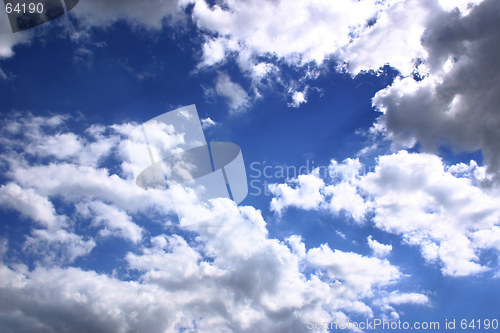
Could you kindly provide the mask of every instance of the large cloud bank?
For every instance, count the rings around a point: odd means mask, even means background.
[[[384,257],[368,256],[333,249],[327,244],[308,249],[298,234],[283,240],[270,238],[261,212],[252,207],[238,207],[229,199],[216,199],[209,205],[199,205],[191,193],[177,189],[175,195],[185,197],[183,218],[178,223],[172,213],[171,192],[156,190],[141,190],[130,178],[130,166],[124,163],[118,168],[110,160],[124,159],[124,139],[134,124],[91,126],[82,134],[69,131],[66,124],[72,120],[66,116],[38,117],[30,116],[4,118],[0,138],[2,142],[1,166],[7,181],[0,188],[0,206],[21,216],[26,233],[22,238],[2,239],[0,327],[3,332],[81,332],[85,331],[120,332],[175,332],[182,329],[200,332],[251,332],[274,331],[303,332],[307,322],[342,321],[352,315],[398,317],[396,305],[403,303],[427,304],[429,300],[424,294],[398,291],[397,284],[405,275]],[[119,264],[107,273],[82,268],[77,264],[110,241],[127,243],[127,249],[118,260]],[[150,223],[156,223],[164,232],[153,232]],[[405,302],[392,302],[396,296]],[[20,250],[24,259],[18,257]]]

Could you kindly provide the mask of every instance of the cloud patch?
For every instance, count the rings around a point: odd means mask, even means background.
[[[484,168],[473,162],[468,166],[461,164],[446,167],[437,155],[412,153],[401,151],[395,154],[380,156],[374,170],[361,175],[362,166],[358,160],[348,159],[342,163],[331,161],[330,170],[338,170],[325,179],[320,179],[318,169],[307,175],[301,175],[285,184],[270,184],[270,190],[275,196],[271,202],[271,209],[282,215],[287,207],[316,210],[337,215],[342,212],[359,222],[366,222],[366,213],[373,213],[373,224],[381,230],[401,236],[404,242],[419,247],[422,255],[429,263],[439,264],[444,275],[459,276],[478,274],[499,267],[489,267],[479,259],[482,251],[498,247],[498,226],[500,222],[500,209],[498,205],[500,198],[496,193],[480,187],[478,178],[485,175]],[[391,251],[388,247],[369,238],[368,241],[375,254],[381,255]],[[344,187],[349,190],[337,190]]]
[[[248,108],[250,104],[250,100],[249,96],[245,90],[237,83],[233,82],[228,75],[223,73],[219,73],[216,79],[215,86],[215,93],[220,96],[224,98],[227,102],[230,112],[234,114],[239,113],[244,111]]]

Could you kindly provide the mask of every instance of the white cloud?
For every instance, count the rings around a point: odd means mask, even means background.
[[[334,179],[339,181],[333,183],[325,184],[324,180],[319,177],[320,173],[320,168],[314,169],[311,174],[303,175],[290,179],[288,183],[284,184],[269,184],[269,190],[274,196],[270,206],[272,210],[280,214],[288,207],[292,206],[304,209],[327,210],[335,214],[346,212],[358,222],[362,222],[368,207],[363,198],[358,192],[353,182],[358,175],[361,167],[359,160],[347,159],[344,163],[340,164],[333,160],[329,166],[328,171],[328,178]]]
[[[292,179],[289,184],[271,184],[269,187],[270,192],[275,196],[271,202],[271,210],[281,213],[287,206],[293,206],[305,209],[317,209],[324,199],[320,191],[325,185],[322,179],[318,178],[318,173],[307,175],[299,175],[296,179]]]
[[[397,154],[381,157],[375,172],[368,174],[361,182],[361,187],[373,196],[375,217],[374,221],[377,226],[384,230],[402,235],[407,242],[420,246],[425,257],[428,261],[439,260],[443,265],[443,273],[451,275],[465,275],[477,273],[487,269],[478,262],[477,254],[470,238],[473,231],[484,228],[489,229],[499,222],[500,212],[497,204],[498,198],[473,185],[468,178],[457,178],[445,171],[442,163],[437,156],[424,154],[409,154],[403,151]]]
[[[95,244],[93,240],[76,234],[68,230],[70,226],[67,220],[66,216],[57,214],[53,205],[49,198],[39,194],[33,188],[23,188],[14,183],[10,183],[0,186],[0,206],[18,211],[23,216],[29,219],[37,222],[36,228],[32,230],[30,235],[26,235],[26,239],[24,248],[45,262],[72,262],[78,257],[89,254]]]
[[[500,250],[500,227],[494,225],[491,229],[487,229],[479,230],[473,233],[472,237],[474,242],[478,248],[495,248]]]
[[[129,130],[129,126],[111,126],[106,129],[95,127],[90,127],[86,134],[78,136],[74,133],[60,133],[59,129],[64,128],[63,123],[68,118],[64,116],[55,116],[47,118],[17,115],[15,119],[4,121],[0,139],[8,153],[2,154],[1,158],[9,168],[4,173],[22,188],[31,189],[42,196],[52,198],[59,197],[66,201],[78,203],[84,198],[95,198],[107,203],[111,203],[115,206],[127,212],[136,212],[147,207],[167,212],[171,209],[169,196],[162,192],[156,190],[144,191],[127,178],[127,170],[123,170],[124,179],[117,174],[111,174],[109,170],[100,164],[105,157],[112,157],[121,161],[126,156],[125,139]],[[31,163],[32,159],[39,161],[40,157],[50,157],[49,162],[39,163]],[[44,149],[31,149],[41,144]],[[72,154],[73,158],[67,159],[68,151]],[[71,140],[60,140],[67,137]]]
[[[142,229],[133,222],[126,212],[135,213],[148,206],[151,215],[160,212],[168,215],[170,198],[166,194],[159,191],[144,191],[131,182],[116,175],[110,175],[107,169],[97,167],[103,157],[109,157],[121,143],[120,134],[98,126],[92,127],[83,135],[60,131],[66,127],[67,116],[35,117],[29,114],[24,116],[17,114],[3,120],[0,138],[4,149],[1,155],[3,174],[11,181],[0,187],[0,202],[3,207],[15,210],[30,220],[36,221],[37,225],[26,238],[23,249],[34,254],[43,262],[72,262],[78,257],[86,255],[97,245],[91,235],[80,235],[74,232],[75,221],[82,218],[70,209],[56,210],[53,200],[59,200],[71,206],[86,207],[89,218],[93,218],[95,225],[100,226],[99,235],[120,237],[137,243],[142,238]],[[114,204],[109,206],[103,202]]]
[[[371,249],[372,250],[374,255],[378,257],[385,257],[389,255],[391,253],[392,249],[392,245],[388,244],[383,244],[373,239],[371,235],[367,238],[367,240],[368,244]]]
[[[41,137],[26,148],[26,152],[42,156],[54,156],[60,159],[62,159],[73,156],[78,153],[79,153],[82,148],[82,144],[78,140],[77,136],[73,133],[63,133],[52,136],[45,136]]]
[[[252,61],[252,56],[263,55],[274,55],[295,64],[303,62],[314,61],[320,63],[328,56],[335,53],[342,47],[348,44],[350,39],[350,34],[360,28],[384,6],[371,1],[357,2],[346,0],[338,1],[334,3],[327,1],[317,1],[312,3],[277,1],[255,1],[251,2],[231,0],[225,1],[224,6],[217,5],[210,7],[202,0],[197,0],[192,14],[200,28],[217,34],[215,39],[210,39],[207,43],[212,47],[205,47],[204,59],[212,59],[211,63],[222,58],[221,48],[225,49],[225,53],[238,52],[242,58]],[[218,45],[217,49],[212,45]]]
[[[278,67],[277,66],[270,63],[262,62],[261,62],[254,65],[251,70],[252,72],[252,76],[257,79],[261,79],[269,75],[270,73],[278,71]]]
[[[427,295],[416,293],[401,293],[395,292],[397,293],[391,293],[389,296],[385,297],[384,302],[394,305],[407,304],[420,304],[425,305],[429,304],[430,301]]]
[[[217,123],[214,121],[209,117],[208,117],[204,119],[201,119],[201,124],[203,129],[206,129],[215,126]]]
[[[289,106],[296,108],[297,108],[302,104],[307,102],[305,92],[295,91],[293,91],[292,94],[291,99],[292,97],[292,102],[288,103],[288,107]]]
[[[363,71],[375,70],[387,64],[399,70],[402,75],[407,76],[414,71],[417,60],[426,58],[427,52],[420,42],[430,20],[443,11],[437,2],[433,1],[405,0],[407,1],[395,1],[386,9],[376,14],[376,21],[372,26],[365,29],[349,45],[342,49],[340,59],[347,63],[347,68],[349,72],[355,75]]]
[[[289,106],[295,108],[307,102],[307,91],[303,88],[308,86],[305,81],[313,81],[323,70],[318,69],[327,59],[338,59],[340,64],[349,59],[360,62],[366,58],[373,59],[375,51],[361,52],[361,48],[370,38],[358,43],[358,50],[349,51],[354,41],[368,31],[368,22],[397,1],[363,1],[341,0],[333,2],[325,0],[319,0],[310,3],[306,2],[268,1],[264,0],[252,1],[230,0],[210,5],[204,0],[194,0],[192,17],[205,37],[202,49],[203,53],[198,68],[219,66],[229,60],[235,60],[243,73],[252,80],[250,90],[258,98],[270,87],[274,90],[283,88],[283,94],[290,98]],[[301,87],[282,78],[279,69],[283,63],[289,65],[293,69],[306,70],[301,79]],[[381,50],[382,55],[394,55],[396,50],[392,49],[388,51],[385,43],[373,45]],[[382,59],[376,63],[375,71],[379,68],[379,63],[385,64],[391,59]],[[406,27],[402,27],[400,35],[404,35]],[[406,35],[399,44],[404,44],[407,40]],[[419,40],[420,36],[416,36],[416,43],[420,46]],[[413,20],[404,21],[409,26]],[[358,72],[361,66],[352,69]],[[391,24],[389,32],[395,28]],[[383,35],[389,29],[384,29]]]
[[[90,128],[87,132],[88,136],[78,136],[74,133],[68,132],[63,132],[64,128],[62,124],[70,118],[68,115],[57,115],[45,118],[41,117],[37,117],[29,114],[23,116],[16,114],[7,121],[3,122],[5,126],[2,131],[3,136],[2,140],[5,146],[16,151],[29,154],[33,157],[37,157],[44,158],[49,157],[67,161],[77,159],[81,165],[95,166],[99,164],[100,160],[111,153],[111,149],[119,143],[119,135],[113,135],[105,136],[94,129]],[[48,134],[48,129],[55,130],[55,133]],[[18,134],[18,138],[14,137]]]
[[[59,197],[71,202],[79,202],[81,198],[89,197],[112,203],[115,206],[130,212],[135,212],[146,207],[155,208],[164,207],[160,210],[168,213],[171,200],[166,194],[158,190],[144,190],[135,185],[132,181],[124,179],[115,174],[109,174],[108,170],[104,168],[96,169],[90,166],[83,166],[66,163],[42,165],[27,167],[15,165],[15,169],[8,173],[22,186],[30,186],[36,189],[39,193],[51,197]]]
[[[143,229],[133,222],[130,216],[124,211],[115,207],[105,204],[99,201],[94,201],[84,204],[77,204],[77,208],[80,214],[85,217],[92,217],[92,224],[96,226],[103,226],[103,228],[99,230],[99,235],[104,237],[113,236],[122,238],[137,243],[142,239]]]
[[[249,72],[257,62],[258,57],[274,56],[293,65],[300,65],[310,62],[321,64],[325,60],[331,58],[337,59],[341,65],[345,62],[350,73],[355,74],[365,70],[377,70],[388,63],[406,76],[412,73],[418,60],[425,59],[428,53],[421,41],[427,28],[435,21],[442,20],[444,15],[458,7],[461,13],[468,14],[470,1],[453,2],[447,1],[390,0],[386,1],[358,1],[344,0],[333,2],[319,0],[311,3],[260,0],[250,2],[235,0],[228,0],[221,4],[210,6],[203,0],[194,0],[193,17],[201,29],[210,33],[204,44],[202,65],[213,65],[235,55],[242,69]]]
[[[61,228],[59,229],[33,229],[31,235],[27,236],[23,247],[27,254],[34,254],[37,261],[50,266],[60,264],[65,264],[74,262],[77,258],[90,254],[96,243],[91,237],[87,236],[79,235],[73,232]]]
[[[34,189],[28,188],[22,188],[18,185],[14,183],[8,183],[8,184],[0,186],[0,204],[5,207],[19,211],[24,216],[38,222],[41,225],[47,228],[54,228],[58,227],[64,223],[64,217],[57,214],[51,202],[45,197],[37,193]]]
[[[232,81],[228,75],[223,73],[219,73],[216,80],[215,87],[215,92],[226,100],[228,104],[230,112],[235,113],[242,112],[246,110],[249,106],[250,101],[249,97],[247,93],[239,84]]]
[[[307,254],[307,260],[313,265],[317,267],[323,268],[331,279],[345,284],[342,288],[347,293],[358,293],[365,296],[372,295],[373,291],[373,287],[380,285],[381,286],[396,282],[399,278],[401,273],[386,260],[372,257],[366,257],[356,253],[344,252],[338,250],[332,251],[327,245],[323,245],[319,248],[310,249]]]
[[[211,66],[215,64],[219,63],[225,60],[226,52],[225,39],[208,39],[203,45],[203,59],[199,66]]]
[[[346,182],[342,182],[335,185],[329,185],[325,187],[323,192],[326,200],[325,207],[335,214],[339,214],[341,212],[346,212],[350,215],[357,221],[363,221],[365,215],[368,208],[364,200],[353,185]]]
[[[271,185],[271,190],[275,197],[271,202],[271,208],[281,214],[288,207],[292,206],[304,209],[322,209],[327,212],[330,190],[344,186],[350,189],[349,195],[355,195],[356,200],[345,200],[356,204],[340,206],[354,219],[359,221],[364,219],[364,214],[368,211],[374,213],[373,222],[376,227],[393,234],[401,235],[405,242],[419,247],[424,258],[431,263],[439,263],[444,275],[461,276],[481,273],[492,268],[481,262],[479,256],[481,251],[496,247],[500,234],[496,232],[500,219],[499,196],[478,186],[475,178],[477,163],[472,163],[466,168],[462,165],[445,167],[438,156],[427,154],[409,154],[405,150],[395,154],[381,156],[375,169],[365,175],[360,175],[352,166],[360,166],[356,160],[347,160],[342,164],[332,161],[331,170],[345,170],[330,173],[330,179],[320,179],[317,172],[291,180],[289,184]],[[390,248],[379,246],[369,239],[372,248],[377,253],[387,252]],[[457,176],[446,170],[459,171],[468,171]],[[339,207],[329,210],[338,215]]]

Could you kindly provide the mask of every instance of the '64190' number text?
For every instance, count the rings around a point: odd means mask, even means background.
[[[14,5],[11,3],[7,3],[5,8],[8,15],[9,14],[13,13],[24,14],[28,14],[26,13],[33,14],[37,13],[39,14],[43,13],[44,8],[43,3],[21,3],[23,4],[18,3]]]

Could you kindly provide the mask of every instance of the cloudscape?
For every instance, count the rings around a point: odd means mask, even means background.
[[[128,0],[32,1],[4,0],[0,19],[0,332],[354,332],[417,331],[494,332],[499,330],[500,275],[500,2],[496,0],[213,0]]]

